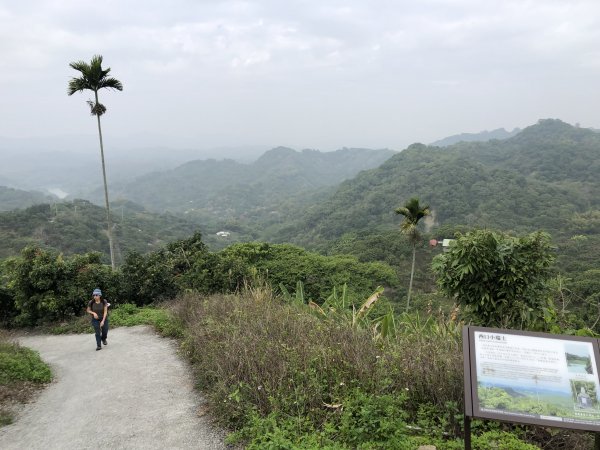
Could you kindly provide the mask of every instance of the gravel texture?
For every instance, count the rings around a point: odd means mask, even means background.
[[[63,450],[100,448],[119,449],[225,449],[224,433],[211,425],[208,417],[204,415],[203,399],[194,391],[192,378],[188,365],[178,357],[176,343],[172,340],[159,337],[148,326],[127,327],[108,331],[108,345],[97,352],[94,335],[28,336],[19,339],[20,344],[39,351],[43,360],[51,365],[55,379],[37,398],[35,402],[24,406],[15,423],[0,429],[0,449],[59,449]]]

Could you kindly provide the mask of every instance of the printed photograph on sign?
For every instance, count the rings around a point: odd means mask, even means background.
[[[578,373],[583,373],[592,374],[592,359],[587,347],[577,343],[570,343],[565,345],[567,365],[569,372]]]
[[[501,415],[510,415],[570,423],[600,423],[600,402],[598,396],[600,389],[592,343],[501,333],[475,331],[474,338],[476,359],[478,407],[480,411]]]

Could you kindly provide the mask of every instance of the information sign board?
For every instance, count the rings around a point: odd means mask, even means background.
[[[477,327],[466,327],[463,331],[465,356],[465,400],[466,416],[506,421],[600,432],[600,392],[599,365],[600,357],[598,340],[592,338]]]

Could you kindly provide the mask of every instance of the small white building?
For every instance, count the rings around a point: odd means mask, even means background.
[[[228,237],[230,236],[230,232],[226,231],[220,231],[216,233],[217,236],[222,237]]]

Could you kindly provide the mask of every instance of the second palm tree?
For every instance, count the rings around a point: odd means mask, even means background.
[[[396,209],[396,213],[405,217],[400,227],[402,233],[408,237],[412,245],[412,262],[409,286],[407,300],[407,312],[409,310],[414,275],[415,265],[416,248],[417,244],[421,238],[417,226],[420,220],[424,217],[430,215],[430,211],[429,206],[420,205],[418,198],[412,198],[405,203],[403,207]]]

